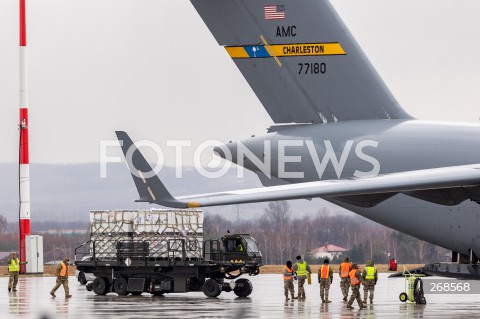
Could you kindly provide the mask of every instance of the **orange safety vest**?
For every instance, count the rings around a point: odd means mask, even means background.
[[[357,269],[352,269],[349,274],[350,278],[350,280],[351,286],[358,285],[360,284],[360,280],[356,277]]]
[[[293,279],[293,275],[287,275],[283,274],[283,277],[284,281],[292,281]],[[289,268],[286,266],[284,266],[283,271],[286,270],[291,273],[293,274],[293,269]]]
[[[67,267],[63,261],[61,264],[61,268],[62,267],[59,274],[60,277],[65,277],[67,275],[68,271],[68,265]]]
[[[341,278],[345,278],[349,277],[349,273],[351,269],[351,264],[346,262],[342,262],[340,266],[341,271],[340,272],[340,276]]]
[[[327,279],[329,276],[330,266],[328,265],[329,266],[322,265],[320,271],[322,280],[323,279]]]

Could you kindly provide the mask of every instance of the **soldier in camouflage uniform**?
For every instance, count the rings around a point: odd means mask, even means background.
[[[292,299],[292,300],[297,298],[294,295],[294,289],[293,278],[294,272],[292,267],[292,263],[291,261],[287,261],[285,266],[284,266],[283,270],[284,288],[285,300],[289,300],[288,295],[289,291]]]
[[[296,258],[297,262],[293,266],[293,268],[297,275],[298,283],[298,298],[299,300],[304,299],[306,298],[305,293],[304,285],[307,278],[307,273],[311,273],[311,271],[310,267],[306,262],[302,260],[301,256],[297,256]]]
[[[378,278],[377,271],[372,260],[367,260],[367,261],[363,275],[364,279],[363,283],[364,289],[364,296],[363,303],[366,304],[367,300],[368,292],[370,292],[370,303],[372,304],[373,302],[375,285],[376,285]]]
[[[20,262],[18,257],[17,256],[16,252],[12,252],[8,260],[8,267],[9,277],[8,288],[8,292],[12,291],[15,292],[17,291],[16,287],[17,287],[19,273],[20,269],[20,265],[24,265],[28,263],[26,262]]]
[[[329,264],[329,260],[325,259],[323,264],[320,268],[318,274],[318,281],[320,284],[320,294],[322,301],[322,303],[331,303],[331,302],[328,298],[329,292],[329,288],[333,280],[333,271],[330,266]]]
[[[347,308],[349,309],[353,309],[354,307],[352,305],[355,299],[356,299],[360,309],[362,309],[366,308],[363,304],[361,299],[360,292],[360,284],[363,279],[361,273],[358,269],[358,265],[353,263],[352,268],[352,269],[349,274],[350,282],[351,286],[352,294],[347,304]]]
[[[345,257],[343,262],[340,264],[339,269],[339,275],[341,279],[340,283],[340,287],[343,295],[343,301],[345,302],[347,301],[348,293],[350,285],[349,273],[351,270],[351,264],[348,257]]]
[[[65,292],[65,298],[67,299],[72,297],[73,296],[69,294],[68,277],[69,273],[68,272],[68,266],[69,258],[65,257],[62,262],[58,266],[56,270],[57,280],[56,279],[56,284],[52,290],[51,289],[50,295],[55,298],[56,297],[55,293],[58,288],[59,288],[62,284]]]

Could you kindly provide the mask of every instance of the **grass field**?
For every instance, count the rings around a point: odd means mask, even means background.
[[[283,265],[267,265],[261,267],[260,273],[265,274],[273,274],[277,273],[280,274],[283,268]],[[424,264],[398,264],[397,271],[402,272],[405,265],[409,269],[413,269],[424,266]],[[379,264],[374,266],[376,267],[378,272],[390,272],[387,264]],[[321,265],[310,265],[312,273],[317,273]],[[338,272],[339,265],[332,264],[332,267],[335,273],[339,273]],[[366,264],[359,264],[359,270],[363,270]]]
[[[44,272],[43,276],[55,276],[56,270],[56,266],[44,266]],[[0,266],[0,276],[8,276],[8,267],[6,266]],[[76,267],[72,265],[70,266],[69,267],[69,275],[75,275]]]
[[[283,265],[267,265],[261,267],[260,272],[262,274],[280,274],[283,268]],[[44,266],[44,272],[43,276],[55,276],[56,266]],[[397,269],[399,272],[403,271],[405,265],[408,269],[412,269],[424,266],[423,264],[399,264]],[[375,266],[379,272],[388,272],[388,264],[379,264]],[[7,266],[0,266],[0,276],[8,276],[8,270]],[[321,265],[311,265],[312,273],[317,273]],[[75,275],[75,266],[71,265],[69,268],[69,275]],[[339,265],[331,265],[335,273],[339,273],[338,272]],[[361,263],[359,266],[360,270],[363,270],[365,265]]]

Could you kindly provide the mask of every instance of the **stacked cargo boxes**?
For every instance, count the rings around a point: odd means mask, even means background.
[[[128,210],[90,211],[90,235],[91,243],[90,252],[93,256],[93,242],[95,242],[95,257],[101,259],[115,259],[117,242],[137,242],[144,241],[149,243],[149,258],[168,259],[180,258],[199,259],[202,255],[203,231],[203,212],[198,210],[168,210],[152,209],[150,210]],[[183,255],[183,245],[185,249],[185,255]]]
[[[93,255],[94,243],[95,243],[95,254],[97,258],[104,259],[116,259],[116,244],[120,241],[133,241],[133,220],[136,214],[132,211],[118,210],[116,211],[90,211],[90,238],[92,241],[90,248],[90,254]]]

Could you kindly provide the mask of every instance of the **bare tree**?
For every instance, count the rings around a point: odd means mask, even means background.
[[[293,215],[287,202],[272,202],[266,208],[264,213],[259,219],[242,220],[234,223],[217,215],[206,215],[205,220],[205,238],[214,238],[223,235],[226,229],[238,232],[248,233],[257,239],[264,259],[263,264],[283,264],[287,260],[292,260],[299,254],[310,262],[323,262],[310,255],[313,249],[329,243],[344,247],[350,250],[346,255],[358,262],[364,262],[368,259],[372,259],[377,263],[388,262],[386,252],[392,252],[392,256],[402,263],[439,260],[446,251],[427,243],[385,227],[377,223],[356,215],[340,215],[330,212],[326,209],[321,209],[316,215]],[[0,238],[0,245],[7,242]]]
[[[417,242],[417,246],[418,250],[417,251],[418,253],[417,257],[420,262],[423,262],[426,254],[426,242],[421,240],[419,240]]]
[[[290,208],[290,204],[286,201],[278,201],[276,202],[269,202],[268,206],[265,210],[267,217],[272,223],[275,229],[283,228],[289,220],[291,212]]]
[[[4,216],[0,214],[0,234],[3,234],[6,230],[7,225],[7,221],[5,217]]]

